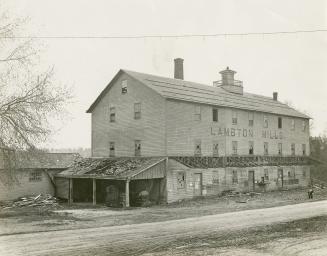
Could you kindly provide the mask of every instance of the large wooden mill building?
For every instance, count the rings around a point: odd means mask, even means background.
[[[220,72],[222,80],[214,81],[212,85],[200,84],[183,80],[183,59],[177,58],[175,62],[174,79],[124,70],[120,70],[87,111],[92,117],[92,157],[57,176],[57,189],[62,196],[74,201],[90,200],[94,203],[103,202],[114,192],[118,199],[128,206],[134,202],[141,191],[147,191],[151,200],[158,202],[170,202],[198,196],[213,195],[232,190],[240,191],[271,190],[308,185],[310,175],[309,158],[309,117],[278,101],[278,95],[275,91],[272,98],[244,92],[242,82],[234,79],[235,71],[228,68]]]

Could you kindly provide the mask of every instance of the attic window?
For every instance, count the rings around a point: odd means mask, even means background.
[[[122,80],[121,85],[122,90],[122,94],[127,93],[127,80]]]

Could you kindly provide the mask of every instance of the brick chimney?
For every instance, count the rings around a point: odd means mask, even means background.
[[[273,100],[276,101],[278,100],[278,92],[273,92]]]
[[[175,59],[174,60],[174,77],[175,79],[179,79],[183,80],[184,79],[183,68],[183,61],[185,61],[181,58],[177,58]]]

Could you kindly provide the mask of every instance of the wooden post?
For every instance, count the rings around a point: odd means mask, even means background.
[[[130,207],[129,191],[129,184],[130,180],[128,179],[127,178],[125,185],[125,207]]]
[[[93,205],[96,205],[96,179],[93,179]]]
[[[73,179],[71,178],[69,178],[69,194],[68,203],[71,204],[73,203]]]

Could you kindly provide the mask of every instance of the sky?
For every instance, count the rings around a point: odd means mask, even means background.
[[[41,65],[54,66],[56,81],[73,87],[75,92],[74,103],[69,106],[70,115],[62,124],[54,123],[55,133],[44,146],[58,148],[90,147],[91,129],[89,114],[84,113],[99,94],[121,68],[173,78],[173,59],[179,57],[184,58],[184,79],[210,85],[216,80],[220,80],[219,72],[228,66],[237,72],[235,79],[243,81],[244,91],[269,96],[276,90],[279,95],[279,100],[291,102],[294,107],[309,114],[313,119],[312,135],[318,135],[327,130],[327,31],[318,33],[298,34],[179,38],[115,39],[38,39],[41,49],[40,58]],[[60,0],[2,0],[2,7],[16,17],[28,17],[29,21],[26,26],[26,34],[37,36],[103,36],[166,35],[266,32],[323,29],[327,29],[327,1],[321,0],[216,0],[212,1],[178,0],[116,0],[72,0],[68,1]]]

